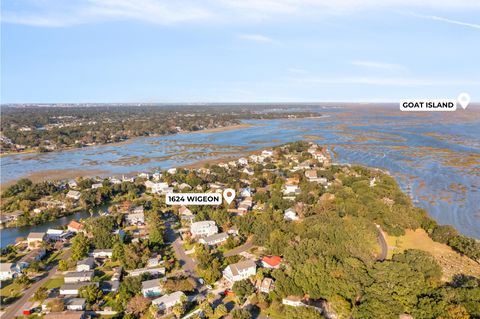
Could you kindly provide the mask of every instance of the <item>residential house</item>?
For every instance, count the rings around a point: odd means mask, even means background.
[[[68,236],[68,232],[63,230],[53,229],[48,229],[46,233],[46,240],[52,241],[56,241],[65,240]]]
[[[142,283],[142,288],[141,290],[144,297],[148,297],[148,298],[160,296],[163,292],[162,286],[159,279],[154,279],[150,280],[144,281]]]
[[[94,269],[96,265],[95,263],[95,259],[93,257],[89,257],[87,258],[86,258],[77,262],[76,268],[77,272],[89,271]]]
[[[193,221],[195,217],[191,210],[189,209],[185,206],[181,206],[179,209],[179,213],[181,217],[182,220],[187,220],[185,221],[193,222]]]
[[[113,250],[111,249],[95,249],[92,254],[93,257],[96,258],[111,258]]]
[[[113,277],[111,281],[104,281],[100,283],[100,290],[105,293],[113,292],[117,292],[119,288],[120,284],[120,281],[114,280],[113,281]]]
[[[136,180],[135,179],[133,176],[127,177],[129,176],[122,175],[122,182],[128,182],[132,183]]]
[[[74,180],[70,180],[68,183],[69,188],[76,188],[78,187],[78,183]]]
[[[93,189],[97,189],[102,187],[104,185],[101,183],[94,183],[96,184],[92,184],[91,188]]]
[[[0,281],[9,280],[9,279],[13,279],[18,273],[14,264],[12,263],[0,263]]]
[[[296,184],[285,184],[283,190],[283,194],[286,196],[295,196],[299,194],[300,194],[301,191],[298,185]]]
[[[223,232],[223,233],[214,234],[206,237],[199,240],[200,243],[212,246],[215,245],[220,244],[224,242],[229,238],[228,234]]]
[[[296,211],[292,208],[288,208],[284,213],[284,220],[291,221],[295,221],[299,220],[299,218],[296,213]]]
[[[38,248],[31,251],[20,259],[17,263],[17,268],[21,270],[27,268],[34,262],[42,260],[43,258],[46,254],[46,250],[42,248]]]
[[[81,311],[85,310],[86,304],[86,299],[84,298],[65,298],[64,301],[65,308],[68,310],[75,311]]]
[[[163,263],[163,261],[161,259],[161,255],[159,254],[153,256],[148,259],[146,267],[149,268],[156,267]]]
[[[70,190],[66,195],[67,198],[70,198],[74,200],[79,200],[81,196],[81,192],[73,190]]]
[[[140,268],[128,271],[128,276],[134,276],[132,277],[143,275],[141,274],[148,273],[153,276],[164,275],[165,275],[165,268],[163,267],[158,267],[156,268]]]
[[[143,210],[143,208],[141,212],[135,212],[125,215],[125,220],[128,225],[136,225],[141,224],[142,226],[145,222],[145,218]]]
[[[83,232],[84,228],[83,224],[80,223],[74,220],[72,220],[67,226],[68,231],[76,233],[81,232]]]
[[[176,173],[177,171],[177,169],[175,168],[171,168],[167,170],[167,174],[168,173],[172,175]]]
[[[256,265],[254,261],[250,260],[246,260],[227,266],[223,272],[223,277],[232,283],[238,281],[246,279],[256,274]]]
[[[79,282],[75,283],[66,283],[61,286],[59,290],[59,294],[62,295],[77,296],[80,288],[91,285],[96,285],[94,286],[99,287],[99,283],[97,282]]]
[[[159,310],[164,312],[170,309],[176,305],[182,302],[182,299],[187,298],[185,294],[180,291],[175,292],[170,294],[167,294],[163,296],[153,300],[152,303],[153,304],[157,306]]]
[[[67,283],[90,282],[93,279],[94,275],[94,271],[77,271],[73,272],[69,272],[65,274],[64,278],[64,282]]]
[[[255,286],[258,291],[259,291],[267,294],[274,290],[274,280],[271,278],[266,278],[268,277],[264,278],[263,279],[263,280],[260,279],[256,281]]]
[[[282,258],[279,256],[264,256],[266,257],[262,258],[261,263],[262,267],[267,268],[271,268],[275,269],[279,268],[282,261]]]
[[[289,296],[287,297],[282,299],[282,304],[295,307],[305,306],[306,305],[302,302],[302,298],[297,296]]]
[[[247,188],[242,189],[240,193],[240,196],[245,197],[250,197],[252,196],[252,192],[250,187],[245,187]]]
[[[40,247],[45,240],[46,234],[43,232],[31,232],[27,237],[27,243],[30,248]]]
[[[241,171],[244,173],[250,176],[253,176],[254,174],[254,170],[248,167],[246,167]]]
[[[178,188],[181,190],[185,190],[186,189],[188,190],[192,188],[189,184],[183,183],[179,185],[178,184]]]
[[[190,227],[190,231],[193,237],[202,236],[209,236],[218,233],[218,228],[215,223],[215,221],[210,221],[206,220],[208,221],[204,221],[196,222],[192,223]]]
[[[262,156],[269,157],[273,156],[273,150],[263,150],[261,153]]]
[[[243,166],[248,165],[248,160],[245,158],[241,158],[237,160],[238,164]]]

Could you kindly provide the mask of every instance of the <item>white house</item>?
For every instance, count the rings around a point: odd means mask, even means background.
[[[229,237],[227,233],[217,233],[219,234],[214,234],[210,236],[205,237],[200,239],[199,242],[203,244],[211,245],[211,246],[219,244],[225,242],[228,238]]]
[[[128,225],[132,225],[143,224],[145,223],[145,218],[143,210],[142,212],[140,212],[134,213],[136,212],[130,213],[125,215],[125,220]]]
[[[158,267],[156,268],[140,268],[128,271],[128,276],[130,276],[134,277],[139,276],[145,273],[148,273],[153,276],[164,275],[165,275],[165,271],[166,271],[164,267]]]
[[[45,241],[45,237],[47,235],[43,232],[31,232],[27,237],[27,243],[29,247],[34,247],[39,246]]]
[[[155,183],[150,181],[146,181],[145,184],[145,185],[148,190],[149,188],[151,192],[157,194],[164,194],[168,192],[173,191],[173,188],[169,187],[168,183],[163,182]]]
[[[75,200],[79,200],[81,196],[81,193],[79,191],[71,190],[66,194],[67,199],[68,198],[70,198]]]
[[[95,268],[95,261],[93,257],[89,257],[87,258],[86,258],[77,262],[76,268],[77,272],[89,271]]]
[[[18,274],[13,263],[0,263],[0,281],[9,280],[7,279],[12,279]]]
[[[104,185],[101,183],[94,183],[96,184],[92,184],[91,188],[93,189],[97,189],[102,187]]]
[[[64,300],[64,304],[67,310],[76,311],[80,311],[85,310],[86,304],[86,299],[84,298],[68,298]]]
[[[245,158],[239,158],[241,159],[237,159],[239,160],[237,161],[239,165],[248,165],[248,160]]]
[[[288,221],[295,221],[299,220],[299,218],[296,213],[296,211],[292,208],[288,208],[284,213],[284,219]]]
[[[261,154],[262,156],[269,157],[273,156],[273,151],[271,150],[263,150]]]
[[[58,241],[64,239],[68,236],[68,234],[67,232],[63,230],[53,229],[48,229],[46,233],[46,239],[52,241]]]
[[[294,184],[285,184],[283,190],[283,194],[289,196],[294,196],[300,193],[300,189],[298,185]]]
[[[191,224],[190,231],[193,237],[200,236],[209,236],[218,233],[218,228],[215,223],[215,221],[201,221],[199,222],[195,222]]]
[[[40,261],[46,254],[46,250],[42,248],[38,248],[31,251],[20,259],[17,263],[17,269],[23,269],[29,267],[32,263],[36,261]]]
[[[153,256],[148,259],[146,267],[149,268],[156,267],[163,263],[161,259],[161,255],[159,254],[154,256]]]
[[[64,279],[64,283],[69,283],[88,282],[92,280],[94,275],[94,271],[77,271],[73,272],[69,272],[65,274]]]
[[[156,305],[160,311],[164,311],[169,309],[173,307],[177,304],[181,303],[183,298],[186,298],[186,296],[183,292],[179,291],[169,294],[167,294],[152,301],[152,304]]]
[[[85,286],[94,285],[99,288],[99,283],[97,282],[79,282],[77,283],[66,283],[61,286],[59,290],[59,294],[62,295],[67,295],[74,296],[78,295],[79,291],[79,289]]]
[[[256,274],[256,263],[251,260],[246,260],[228,266],[224,269],[223,273],[223,277],[230,282],[234,282],[246,279]]]
[[[163,290],[159,279],[154,279],[152,280],[143,281],[142,284],[142,288],[141,290],[144,297],[156,297],[160,296],[163,292]]]
[[[289,296],[287,297],[282,299],[282,304],[295,307],[305,306],[305,304],[303,304],[302,299],[301,297],[293,296]]]
[[[111,249],[95,249],[92,254],[93,257],[96,258],[111,258],[112,256],[113,250]]]
[[[167,170],[167,174],[168,173],[172,175],[176,173],[177,171],[177,169],[175,168],[171,168]]]

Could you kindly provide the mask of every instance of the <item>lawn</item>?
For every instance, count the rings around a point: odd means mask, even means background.
[[[64,284],[64,280],[63,276],[61,277],[53,278],[48,280],[48,281],[42,286],[48,289],[58,288]]]
[[[3,304],[8,304],[12,303],[16,299],[21,297],[23,289],[26,287],[24,286],[13,282],[3,287],[0,290],[0,296]]]
[[[389,247],[389,252],[387,258],[391,258],[394,253],[402,252],[407,249],[417,249],[429,252],[433,255],[443,270],[443,280],[447,281],[451,279],[453,275],[461,273],[476,276],[480,276],[480,265],[469,258],[456,252],[447,245],[433,241],[423,229],[418,229],[416,230],[406,230],[406,234],[403,236],[389,236],[386,234],[387,243]]]

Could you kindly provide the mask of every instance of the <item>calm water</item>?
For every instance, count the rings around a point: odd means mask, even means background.
[[[28,154],[3,157],[1,163],[1,183],[39,172],[49,170],[100,170],[118,174],[169,168],[183,165],[206,159],[239,154],[245,150],[254,150],[302,139],[309,139],[332,147],[339,163],[356,163],[385,169],[395,176],[403,189],[409,194],[417,205],[426,209],[440,224],[451,224],[464,234],[480,238],[480,118],[477,113],[447,121],[443,114],[424,117],[400,114],[396,112],[352,112],[340,109],[322,110],[323,118],[292,120],[263,120],[245,121],[254,127],[225,132],[180,134],[171,136],[142,138],[121,146],[102,146],[68,151],[34,155]],[[2,247],[6,238],[15,237],[21,230],[2,230]],[[65,220],[42,226],[46,228],[69,222]]]

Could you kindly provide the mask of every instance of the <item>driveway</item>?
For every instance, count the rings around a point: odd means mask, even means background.
[[[388,250],[388,245],[383,231],[380,226],[381,225],[376,225],[378,232],[377,240],[380,245],[381,249],[381,253],[377,258],[377,260],[382,261],[383,261],[387,258]]]
[[[224,254],[224,257],[229,257],[237,255],[250,249],[254,246],[252,240],[248,240],[246,243],[229,251]]]

